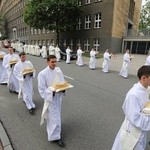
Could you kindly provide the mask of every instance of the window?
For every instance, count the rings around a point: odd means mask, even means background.
[[[78,5],[81,6],[82,4],[81,0],[78,0]]]
[[[54,47],[55,42],[54,44],[54,39],[51,39],[51,43]]]
[[[45,32],[46,32],[47,34],[51,32],[47,29]]]
[[[50,44],[50,40],[47,39],[46,41],[46,45],[49,46]]]
[[[133,15],[134,13],[135,5],[135,1],[134,0],[130,0],[129,12],[130,11]]]
[[[95,2],[99,2],[103,0],[95,0]]]
[[[37,29],[34,29],[34,33],[36,36],[37,32]]]
[[[84,49],[85,51],[89,51],[90,46],[90,42],[89,39],[85,39],[84,42]]]
[[[38,34],[41,34],[41,30],[39,28],[38,30]]]
[[[93,43],[95,43],[93,45],[96,50],[98,51],[99,49],[100,44],[99,43],[99,39],[97,38],[95,38]]]
[[[33,34],[33,28],[31,28],[30,33],[32,36]]]
[[[70,48],[72,51],[73,47],[73,39],[71,39],[70,42]]]
[[[67,44],[66,43],[66,39],[64,39],[63,41],[63,45],[65,48]]]
[[[77,48],[81,47],[81,42],[79,38],[77,41]]]
[[[90,29],[91,27],[91,15],[89,15],[85,17],[85,29]]]
[[[85,4],[90,4],[91,2],[91,0],[85,0]]]
[[[78,23],[76,29],[76,30],[80,30],[81,28],[81,18],[79,18],[77,19]]]
[[[45,28],[43,28],[42,33],[45,34]]]
[[[100,28],[101,26],[101,13],[97,13],[99,14],[95,14],[95,23],[94,28]]]

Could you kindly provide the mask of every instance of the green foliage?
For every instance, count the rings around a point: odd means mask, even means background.
[[[25,23],[34,28],[41,29],[45,28],[46,29],[60,31],[73,30],[76,25],[77,21],[77,17],[80,15],[81,11],[80,7],[78,5],[76,0],[29,0],[27,4],[24,11],[24,19]]]
[[[142,29],[150,27],[150,1],[147,1],[145,5],[143,6],[142,7],[141,13],[140,22],[139,28]]]

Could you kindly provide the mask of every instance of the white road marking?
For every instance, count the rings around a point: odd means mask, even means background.
[[[75,79],[68,76],[64,75],[64,77],[69,79],[73,80]]]

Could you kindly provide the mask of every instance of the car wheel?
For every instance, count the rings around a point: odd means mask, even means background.
[[[65,61],[66,60],[66,56],[65,55],[61,58]]]

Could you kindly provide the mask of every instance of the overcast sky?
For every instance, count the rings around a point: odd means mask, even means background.
[[[142,5],[144,5],[146,1],[144,0],[142,0]]]

